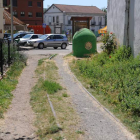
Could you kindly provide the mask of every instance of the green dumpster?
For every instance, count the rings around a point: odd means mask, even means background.
[[[96,45],[96,37],[92,31],[86,28],[81,29],[80,31],[76,32],[74,36],[73,37],[73,55],[77,57],[85,57],[91,55],[89,54],[93,54],[97,52]]]

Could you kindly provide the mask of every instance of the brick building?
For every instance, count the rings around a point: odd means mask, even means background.
[[[13,15],[22,21],[27,24],[34,25],[42,25],[43,21],[43,1],[45,0],[13,0]],[[3,3],[4,7],[8,7],[10,4],[10,0],[3,0]],[[8,10],[10,13],[10,8]]]

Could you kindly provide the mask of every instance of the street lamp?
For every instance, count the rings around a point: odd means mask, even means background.
[[[13,46],[13,0],[10,0],[10,5],[11,9],[10,7],[11,15],[11,43]]]

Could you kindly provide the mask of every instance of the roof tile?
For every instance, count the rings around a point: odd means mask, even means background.
[[[95,6],[82,6],[72,5],[68,5],[54,4],[59,10],[64,11],[70,13],[80,13],[93,14],[93,13],[96,14],[106,14],[104,12]]]
[[[11,25],[11,15],[8,11],[4,10],[3,14],[5,21],[5,25]],[[24,25],[26,24],[17,18],[13,16],[13,24],[16,25]]]

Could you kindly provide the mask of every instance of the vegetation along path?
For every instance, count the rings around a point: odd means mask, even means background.
[[[33,76],[35,76],[35,72],[38,62],[39,59],[43,57],[37,56],[33,57],[29,57],[28,61],[28,65],[23,71],[19,79],[19,80],[18,84],[16,88],[13,92],[14,97],[12,101],[11,105],[8,111],[4,117],[5,117],[5,119],[1,121],[0,128],[0,140],[19,140],[23,139],[26,140],[26,139],[30,140],[34,139],[35,140],[35,127],[33,126],[34,120],[34,116],[35,116],[30,105],[30,93],[32,88],[35,84],[37,80],[38,79]]]
[[[83,130],[85,133],[85,140],[133,140],[135,139],[131,133],[130,133],[110,115],[96,102],[88,95],[74,79],[69,69],[68,68],[67,63],[64,61],[62,56],[58,55],[55,59],[57,65],[59,69],[60,78],[61,77],[62,77],[61,81],[65,86],[71,95],[73,101],[75,105],[77,111],[82,120]]]

